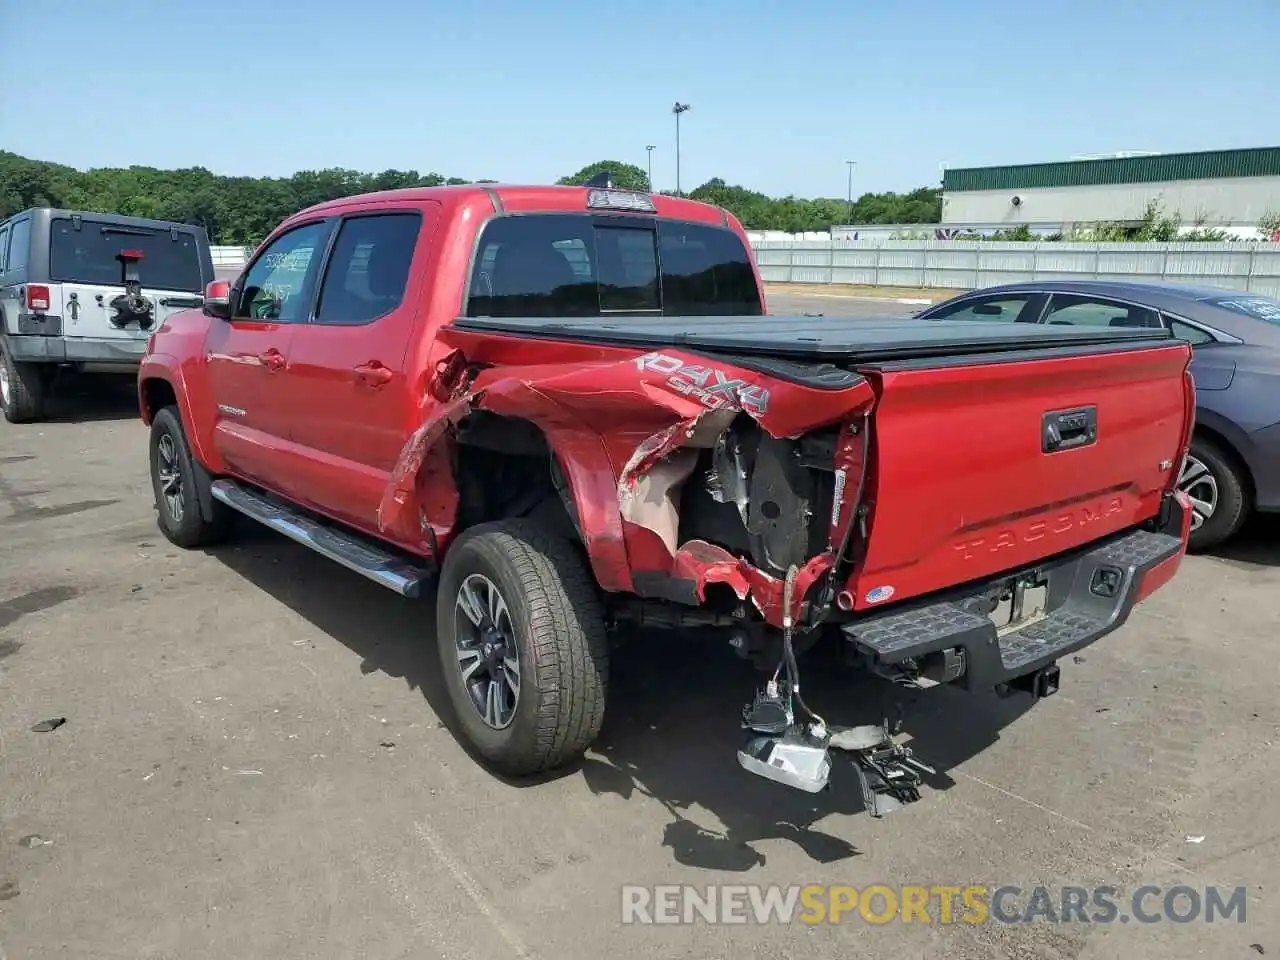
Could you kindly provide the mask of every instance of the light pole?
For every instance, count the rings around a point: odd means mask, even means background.
[[[676,136],[676,147],[675,151],[676,169],[676,194],[682,197],[680,173],[680,117],[682,113],[688,111],[692,106],[688,104],[683,104],[677,101],[673,106],[672,111],[675,116]]]
[[[647,145],[646,147],[648,162],[648,181],[647,188],[651,193],[654,189],[653,185],[652,168],[652,152],[656,149],[656,145]]]
[[[853,169],[857,161],[847,160],[845,162],[847,166],[848,174],[848,180],[847,199],[849,207],[849,214],[850,222],[852,225],[854,214],[852,192]]]

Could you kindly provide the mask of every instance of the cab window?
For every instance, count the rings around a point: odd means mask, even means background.
[[[330,229],[329,223],[322,221],[301,226],[286,233],[271,243],[248,270],[233,311],[233,318],[282,323],[299,323],[307,320],[316,273]]]
[[[397,308],[403,302],[421,219],[418,212],[351,217],[343,222],[327,266],[315,318],[316,324],[339,325],[361,325],[369,323]]]
[[[497,218],[484,228],[472,271],[467,311],[470,316],[579,317],[607,315],[756,316],[764,313],[748,250],[739,236],[728,228],[680,221],[563,214],[536,214]]]

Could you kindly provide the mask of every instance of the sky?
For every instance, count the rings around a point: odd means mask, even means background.
[[[656,187],[676,187],[674,101],[692,105],[681,117],[680,184],[686,192],[713,176],[774,195],[845,197],[853,159],[853,194],[938,185],[941,167],[1050,161],[1122,150],[1175,151],[1280,145],[1280,98],[1273,93],[1280,9],[1278,0],[953,1],[869,0],[686,0],[491,0],[475,5],[435,0],[0,0],[0,149],[83,168],[104,166],[205,167],[221,174],[261,176],[332,167],[377,171],[390,168],[511,182],[546,183],[604,158],[644,165],[650,143]]]

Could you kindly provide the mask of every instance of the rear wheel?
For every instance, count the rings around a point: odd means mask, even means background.
[[[1247,517],[1249,509],[1249,494],[1242,468],[1234,458],[1213,441],[1199,435],[1193,439],[1177,485],[1191,499],[1193,512],[1188,548],[1201,551],[1222,543],[1238,532]]]
[[[4,345],[0,342],[0,407],[9,423],[25,423],[37,420],[43,417],[47,378],[42,364],[23,363],[14,360]]]
[[[589,570],[569,541],[526,519],[480,525],[464,533],[445,555],[437,600],[437,644],[449,697],[463,735],[487,762],[505,775],[524,776],[552,769],[580,757],[597,737],[603,719],[608,676],[608,653],[603,609]]]
[[[187,548],[211,545],[225,538],[232,520],[229,508],[214,500],[210,519],[203,515],[196,483],[196,468],[176,408],[167,406],[156,413],[152,422],[150,445],[150,465],[159,526],[166,538],[176,545]]]

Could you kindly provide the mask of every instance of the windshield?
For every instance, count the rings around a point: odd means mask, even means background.
[[[1207,301],[1216,306],[1246,316],[1274,324],[1280,324],[1280,300],[1253,294],[1242,294],[1237,296],[1214,298]]]
[[[482,235],[472,273],[468,316],[576,317],[605,315],[756,316],[764,312],[747,248],[737,234],[726,228],[676,221],[597,217],[574,214],[542,214],[499,218],[489,222]]]
[[[143,254],[136,266],[143,288],[197,292],[203,289],[199,248],[194,234],[186,230],[170,231],[112,224],[88,219],[81,219],[78,230],[70,219],[56,218],[51,223],[50,278],[55,281],[117,286],[124,286],[124,266],[118,255],[124,250],[137,250]]]

